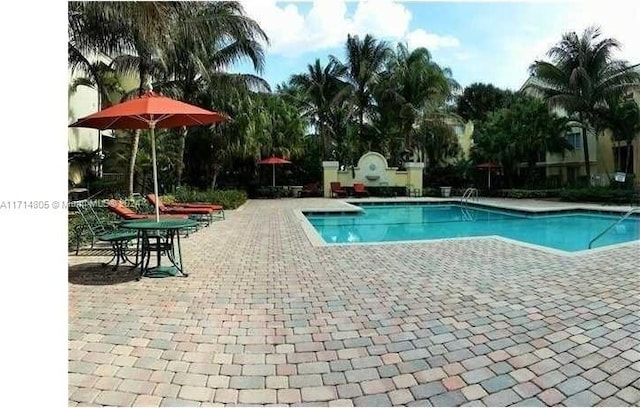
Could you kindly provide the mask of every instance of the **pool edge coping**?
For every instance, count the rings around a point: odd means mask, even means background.
[[[375,242],[337,243],[327,243],[307,218],[304,212],[331,213],[355,213],[364,211],[362,207],[354,205],[354,201],[339,201],[348,208],[331,208],[317,209],[309,208],[293,210],[295,216],[298,220],[301,227],[313,247],[321,247],[373,245],[418,244],[428,244],[448,241],[486,239],[493,239],[554,255],[569,257],[594,254],[600,252],[612,250],[622,247],[640,245],[640,239],[606,246],[602,247],[571,252],[525,242],[496,235],[491,235],[472,237],[441,238],[437,239],[391,241]],[[479,203],[473,202],[472,204],[505,210],[525,212],[535,214],[542,212],[567,212],[576,210],[609,212],[624,214],[624,210],[611,210],[605,211],[577,206],[571,206],[566,208],[546,209],[537,211],[528,209],[517,209],[505,207],[501,207],[494,203]],[[412,205],[426,203],[434,204],[461,203],[461,199],[446,199],[435,201],[418,201],[394,202],[395,205],[408,204]],[[355,201],[355,203],[367,202],[374,204],[388,202],[380,200],[381,201]]]

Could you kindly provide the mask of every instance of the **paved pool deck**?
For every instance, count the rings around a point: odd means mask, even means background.
[[[365,406],[394,405],[445,406],[632,406],[640,404],[640,244],[635,243],[568,257],[492,238],[422,242],[393,245],[326,246],[311,242],[300,209],[349,209],[339,200],[309,198],[305,199],[251,200],[238,210],[227,211],[227,218],[188,236],[182,243],[189,278],[135,279],[135,273],[125,266],[113,272],[100,267],[109,251],[84,249],[79,256],[69,255],[69,405],[166,406],[259,405]],[[568,208],[571,204],[531,200],[480,199],[480,203],[532,209]]]

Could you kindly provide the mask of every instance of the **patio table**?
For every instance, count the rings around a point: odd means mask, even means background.
[[[182,256],[180,242],[180,231],[184,229],[193,228],[198,224],[197,221],[186,219],[164,219],[159,221],[151,220],[133,221],[123,222],[122,228],[134,230],[138,232],[138,241],[136,257],[136,265],[139,257],[140,273],[140,277],[144,276],[149,277],[160,277],[175,276],[179,274],[185,277],[189,275],[185,272],[182,262]],[[153,252],[156,252],[157,264],[153,267],[148,267]],[[167,255],[170,265],[162,266],[162,254]]]

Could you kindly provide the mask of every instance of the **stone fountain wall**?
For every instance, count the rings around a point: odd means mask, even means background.
[[[356,167],[340,170],[340,163],[336,161],[327,161],[323,162],[324,181],[324,193],[325,197],[330,197],[330,183],[338,181],[345,186],[351,186],[355,183],[362,183],[366,186],[404,186],[414,189],[422,189],[422,170],[424,167],[424,163],[405,163],[406,170],[400,170],[396,167],[389,167],[386,158],[379,153],[375,152],[368,152],[361,156]]]

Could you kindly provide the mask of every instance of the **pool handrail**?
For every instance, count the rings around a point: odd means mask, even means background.
[[[475,198],[475,201],[478,201],[478,189],[477,189],[473,187],[468,187],[465,191],[462,196],[461,201],[463,205],[468,203],[469,199]]]
[[[607,228],[602,231],[595,237],[590,241],[588,248],[592,250],[592,244],[597,240],[604,235],[610,230],[636,212],[640,211],[640,207],[632,207],[631,209],[620,218],[613,223],[608,226]]]

